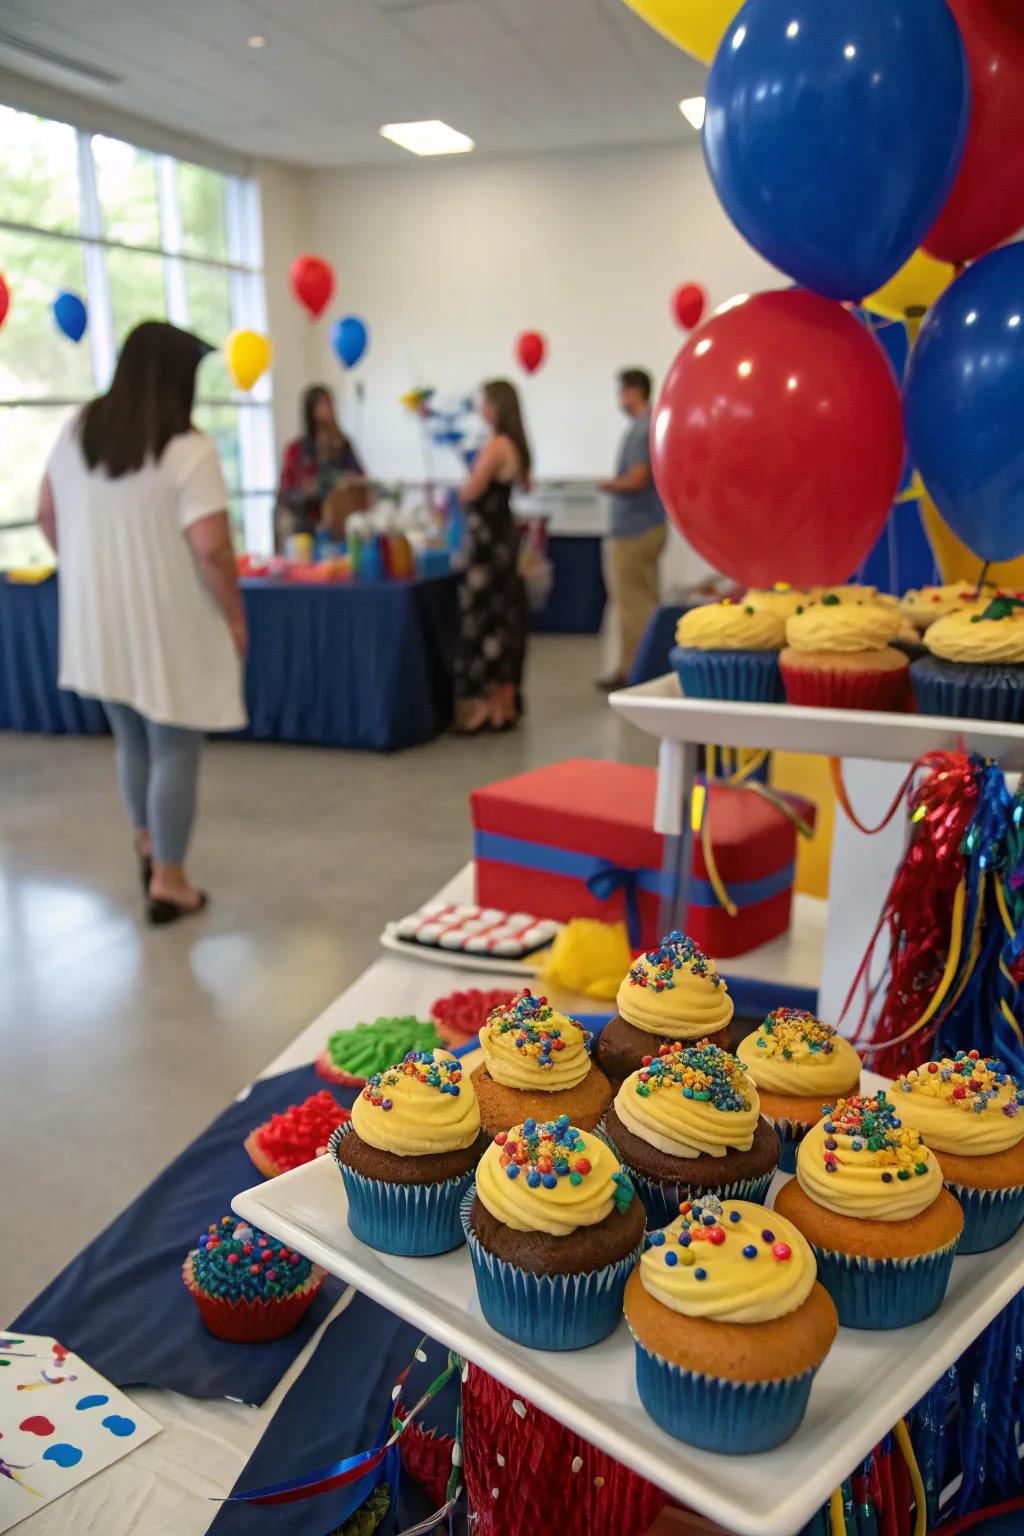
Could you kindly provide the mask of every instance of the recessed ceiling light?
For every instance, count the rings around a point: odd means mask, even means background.
[[[417,155],[425,156],[468,153],[476,147],[472,139],[438,119],[414,122],[385,124],[379,131],[382,137]]]
[[[248,47],[255,49],[261,49],[266,46],[267,40],[265,36],[261,35],[254,35],[247,38]]]
[[[679,104],[679,109],[688,122],[695,130],[700,131],[703,127],[705,116],[705,98],[700,96],[683,99]]]

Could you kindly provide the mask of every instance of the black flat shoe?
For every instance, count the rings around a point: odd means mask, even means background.
[[[152,877],[153,865],[151,856],[137,853],[139,876],[144,899],[148,900],[149,887]]]
[[[200,902],[193,907],[161,898],[148,897],[146,905],[146,915],[149,926],[165,926],[184,918],[200,913],[208,907],[209,899],[205,893],[200,893]]]

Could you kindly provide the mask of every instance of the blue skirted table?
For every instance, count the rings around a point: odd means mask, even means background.
[[[644,634],[628,678],[628,686],[634,686],[652,680],[670,671],[669,653],[675,644],[675,632],[679,619],[690,605],[668,604],[659,607],[652,617]]]
[[[601,628],[606,601],[606,593],[602,561],[602,538],[596,535],[552,535],[548,537],[546,553],[553,569],[552,589],[543,608],[532,617],[532,627],[536,632],[586,634],[597,634]]]
[[[251,739],[388,751],[426,743],[442,732],[451,720],[453,660],[457,634],[457,577],[445,576],[411,581],[344,585],[303,585],[249,581],[242,584],[251,640],[245,682]],[[108,728],[101,705],[57,689],[58,582],[53,578],[34,585],[20,585],[0,579],[0,729],[57,734],[100,734]]]

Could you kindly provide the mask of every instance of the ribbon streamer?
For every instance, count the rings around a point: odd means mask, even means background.
[[[849,799],[843,776],[841,759],[834,757],[829,757],[830,777],[839,803],[850,822],[862,833],[869,836],[877,835],[889,824],[901,806],[914,777],[915,767],[911,768],[903,781],[882,821],[876,827],[867,827],[857,816]]]

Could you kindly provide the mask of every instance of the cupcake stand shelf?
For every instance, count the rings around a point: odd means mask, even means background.
[[[467,1249],[431,1259],[398,1258],[370,1250],[348,1231],[345,1188],[332,1158],[324,1158],[239,1194],[232,1204],[238,1215],[268,1231],[480,1367],[684,1503],[743,1536],[794,1536],[850,1471],[932,1385],[1024,1285],[1024,1232],[995,1253],[956,1259],[946,1299],[937,1317],[891,1334],[842,1330],[815,1380],[805,1421],[790,1442],[769,1453],[731,1458],[701,1452],[667,1436],[643,1412],[634,1384],[634,1349],[624,1322],[610,1339],[585,1350],[555,1355],[532,1351],[500,1337],[482,1318]]]

